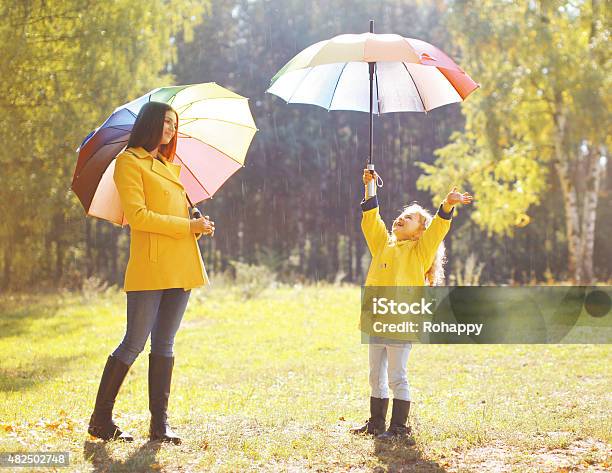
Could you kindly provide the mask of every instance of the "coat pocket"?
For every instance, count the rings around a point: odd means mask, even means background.
[[[157,262],[158,260],[158,235],[153,233],[149,233],[149,260],[153,262]]]

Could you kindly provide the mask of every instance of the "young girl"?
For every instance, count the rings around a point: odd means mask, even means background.
[[[472,196],[467,193],[458,193],[456,187],[447,195],[434,218],[418,204],[409,205],[393,222],[390,235],[380,216],[376,196],[370,197],[367,193],[367,184],[378,177],[372,171],[364,170],[363,182],[366,187],[366,195],[361,204],[363,213],[361,226],[372,258],[365,285],[370,286],[410,286],[437,285],[443,282],[444,247],[442,242],[449,229],[455,204],[471,204]],[[350,431],[354,433],[365,433],[378,436],[380,440],[399,439],[408,439],[410,428],[406,425],[410,407],[410,394],[406,366],[411,346],[411,342],[400,342],[378,337],[370,337],[369,350],[369,380],[371,388],[370,407],[370,417],[362,427]],[[389,400],[389,385],[394,395],[390,428],[386,430],[386,416]]]

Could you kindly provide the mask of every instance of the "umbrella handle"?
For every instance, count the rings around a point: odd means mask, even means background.
[[[197,207],[194,206],[192,209],[192,217],[196,219],[203,217],[200,211]]]
[[[193,206],[191,212],[192,218],[197,219],[202,218],[202,215],[199,209],[195,206]],[[200,234],[195,234],[196,236]]]
[[[377,184],[378,183],[373,180],[367,184],[366,193],[368,198],[376,196],[376,190]],[[374,164],[367,164],[366,169],[367,169],[372,172],[370,173],[374,175],[374,168],[375,170]]]

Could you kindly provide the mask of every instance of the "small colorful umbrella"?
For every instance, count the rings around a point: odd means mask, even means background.
[[[373,170],[372,158],[373,138],[373,114],[408,111],[425,112],[447,104],[462,101],[479,86],[455,62],[439,49],[427,42],[394,34],[373,34],[374,23],[370,20],[370,33],[358,34],[344,34],[312,45],[300,52],[273,77],[268,92],[283,98],[288,103],[300,103],[317,105],[330,110],[352,110],[369,112],[370,132],[368,168]]]
[[[247,99],[214,83],[199,84],[158,88],[135,100],[117,108],[103,124],[87,136],[78,150],[78,158],[71,187],[79,198],[87,214],[122,225],[127,224],[113,179],[115,158],[126,146],[140,108],[149,101],[166,102],[174,108],[179,116],[177,147],[174,162],[181,165],[179,178],[184,186],[190,203],[198,203],[212,196],[230,176],[243,166],[249,146],[257,129],[250,111]]]

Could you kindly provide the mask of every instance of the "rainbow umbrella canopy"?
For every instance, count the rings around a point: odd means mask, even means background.
[[[246,98],[239,95],[214,83],[199,84],[158,88],[137,99],[117,108],[102,125],[88,135],[78,149],[78,158],[72,182],[72,187],[88,215],[122,225],[127,224],[113,178],[115,159],[126,147],[131,131],[141,107],[149,101],[166,102],[178,112],[179,122],[176,153],[174,163],[180,165],[179,178],[184,187],[190,202],[196,204],[213,196],[226,180],[243,166],[249,146],[257,130]]]
[[[396,34],[374,34],[373,21],[370,21],[370,32],[361,34],[344,34],[313,44],[300,52],[276,73],[267,92],[277,95],[289,103],[313,104],[329,110],[349,110],[369,112],[370,122],[370,146],[368,164],[372,165],[373,115],[394,112],[426,112],[444,105],[465,100],[479,85],[448,56],[438,48],[422,40],[403,37]]]

